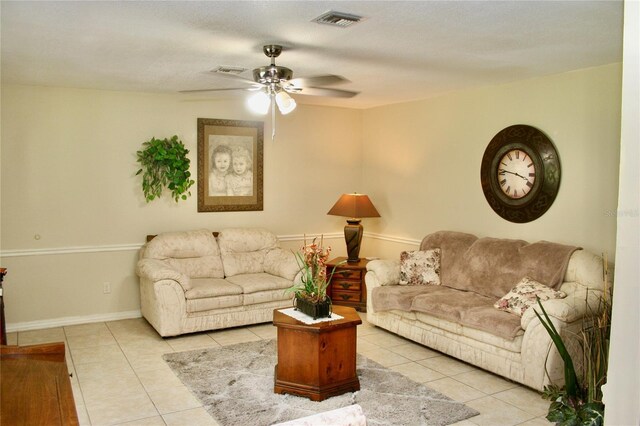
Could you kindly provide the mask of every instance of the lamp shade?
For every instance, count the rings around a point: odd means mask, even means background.
[[[329,211],[327,214],[352,218],[380,217],[380,215],[367,195],[354,193],[355,194],[343,194]]]
[[[283,91],[281,91],[276,94],[275,99],[280,112],[284,115],[288,114],[296,108],[296,102],[290,95]]]

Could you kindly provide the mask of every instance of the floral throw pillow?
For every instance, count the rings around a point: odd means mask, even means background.
[[[402,251],[400,258],[400,276],[399,285],[440,285],[440,249],[433,249],[424,251]]]
[[[495,303],[494,307],[500,310],[516,314],[521,317],[527,309],[537,303],[536,296],[542,301],[553,299],[560,299],[566,297],[565,293],[561,291],[557,291],[529,277],[525,277],[512,289],[504,296]]]

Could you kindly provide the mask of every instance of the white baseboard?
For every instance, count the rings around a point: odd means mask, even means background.
[[[142,316],[140,310],[111,313],[82,316],[66,317],[43,320],[18,323],[6,323],[6,329],[7,333],[51,328],[58,327],[82,324],[100,322],[113,321],[126,319],[139,318]]]

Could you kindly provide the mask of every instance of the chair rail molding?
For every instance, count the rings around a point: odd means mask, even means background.
[[[365,232],[364,237],[375,239],[402,244],[415,245],[419,246],[421,242],[421,239],[417,239],[401,237],[394,236],[381,234],[371,233]]]
[[[136,244],[105,245],[87,246],[82,246],[62,247],[35,249],[26,249],[6,250],[0,251],[0,257],[19,257],[32,256],[53,255],[70,254],[89,253],[110,252],[139,250],[143,244],[140,243]]]
[[[144,244],[142,243],[133,243],[129,244],[104,245],[82,246],[58,247],[44,248],[5,250],[0,251],[0,258],[54,255],[110,252],[133,251],[138,251]],[[278,239],[282,242],[302,241],[322,237],[325,239],[341,239],[345,237],[342,232],[332,232],[328,233],[300,234],[283,235],[279,235]],[[382,234],[364,232],[364,237],[396,243],[414,245],[419,245],[421,240]]]

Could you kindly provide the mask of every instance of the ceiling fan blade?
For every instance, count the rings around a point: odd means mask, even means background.
[[[255,85],[256,84],[261,84],[259,83],[258,83],[252,79],[246,78],[241,76],[237,74],[233,74],[225,73],[221,72],[211,71],[211,74],[217,77],[221,77],[234,80],[235,81],[243,83]]]
[[[243,90],[247,90],[246,86],[241,88],[224,88],[204,89],[186,90],[182,90],[178,92],[180,93],[190,93],[205,92],[222,91]]]
[[[350,82],[349,80],[341,76],[335,75],[322,75],[318,76],[295,78],[287,82],[295,86],[309,86],[314,87],[321,86],[338,84]]]
[[[298,90],[290,91],[294,94],[316,96],[336,97],[343,98],[350,98],[355,96],[360,92],[355,92],[351,91],[334,89],[311,87],[305,87]]]

